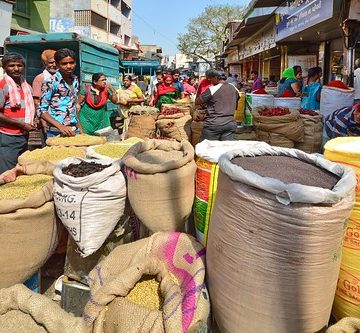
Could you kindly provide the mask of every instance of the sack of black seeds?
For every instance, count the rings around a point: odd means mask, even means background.
[[[99,249],[113,230],[123,214],[125,206],[126,194],[126,185],[124,177],[121,171],[120,161],[116,160],[111,163],[107,160],[87,160],[79,158],[68,158],[58,163],[55,168],[54,173],[54,199],[57,215],[65,226],[77,244],[82,257],[86,257]]]
[[[212,310],[221,332],[234,332],[251,333],[255,332],[298,333],[318,332],[328,324],[336,288],[340,265],[343,236],[354,201],[355,174],[352,170],[344,166],[298,150],[272,147],[252,147],[232,151],[221,156],[219,160],[220,168],[216,200],[212,213],[207,242],[207,268],[208,284],[212,305]]]

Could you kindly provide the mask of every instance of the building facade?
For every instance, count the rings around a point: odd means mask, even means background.
[[[132,0],[62,0],[59,7],[59,1],[51,0],[50,7],[50,32],[75,32],[101,42],[112,44],[131,45],[132,27]]]

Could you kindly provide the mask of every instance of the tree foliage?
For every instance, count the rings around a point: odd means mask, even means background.
[[[204,10],[198,17],[191,19],[187,26],[187,32],[178,35],[178,49],[183,53],[191,57],[197,57],[209,62],[213,61],[216,55],[220,54],[222,51],[223,42],[227,38],[225,29],[227,24],[232,21],[242,19],[245,8],[241,6],[219,5],[217,6],[207,6]]]

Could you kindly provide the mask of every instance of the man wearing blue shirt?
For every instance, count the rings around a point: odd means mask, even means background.
[[[182,83],[182,82],[179,81],[180,73],[178,70],[174,70],[173,72],[172,70],[173,84],[178,90],[179,90],[181,94],[181,98],[183,98],[185,97],[184,92],[184,87]]]
[[[71,49],[64,48],[57,51],[54,56],[59,71],[51,78],[47,79],[44,83],[45,88],[41,98],[37,114],[49,124],[47,136],[52,137],[60,134],[68,136],[73,136],[81,130],[81,127],[77,117],[78,98],[79,82],[76,76],[73,74],[76,66],[76,58],[75,54]]]

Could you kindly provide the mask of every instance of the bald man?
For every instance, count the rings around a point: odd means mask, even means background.
[[[356,59],[355,64],[354,79],[355,99],[355,103],[360,102],[360,59]]]

